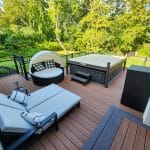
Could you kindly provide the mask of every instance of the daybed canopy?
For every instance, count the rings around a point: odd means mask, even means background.
[[[64,67],[64,63],[62,58],[58,55],[55,53],[51,51],[49,51],[43,50],[45,51],[41,51],[35,54],[32,58],[30,62],[30,69],[31,69],[32,65],[37,63],[40,62],[46,61],[49,60],[55,60],[53,61],[57,63],[60,64],[61,67]],[[30,73],[32,71],[30,70],[29,70]]]

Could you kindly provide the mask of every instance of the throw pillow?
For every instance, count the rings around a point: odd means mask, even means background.
[[[49,60],[45,61],[45,68],[55,68],[55,64],[53,60]]]
[[[32,65],[35,71],[38,72],[45,69],[44,65],[40,62],[41,63],[37,63]]]
[[[41,122],[45,120],[46,117],[43,115],[39,113],[33,112],[22,112],[21,115],[27,122],[33,125],[40,125]]]
[[[9,99],[24,105],[26,106],[27,104],[28,95],[27,95],[24,93],[17,91],[13,90],[10,96],[8,97]]]

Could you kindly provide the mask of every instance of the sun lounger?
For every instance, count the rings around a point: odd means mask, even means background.
[[[59,119],[63,116],[70,110],[74,107],[80,105],[80,100],[81,98],[73,93],[61,87],[54,84],[45,87],[30,94],[28,98],[27,105],[27,106],[22,105],[7,98],[9,97],[3,94],[0,94],[0,131],[1,129],[0,135],[7,133],[13,134],[18,133],[19,133],[23,134],[21,140],[17,141],[14,145],[11,146],[16,147],[19,145],[25,140],[32,135],[36,134],[41,133],[41,128],[43,128],[43,126],[49,126],[53,124],[55,124],[56,129],[57,127],[57,119]],[[20,114],[23,112],[28,112],[26,111],[33,113],[35,112],[40,113],[44,115],[46,119],[38,126],[34,126],[27,122]]]

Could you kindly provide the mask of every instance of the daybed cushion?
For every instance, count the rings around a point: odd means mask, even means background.
[[[62,74],[63,72],[63,70],[59,68],[48,68],[50,69],[46,69],[38,72],[34,72],[32,75],[36,76],[34,77],[47,78],[53,78],[58,76]]]

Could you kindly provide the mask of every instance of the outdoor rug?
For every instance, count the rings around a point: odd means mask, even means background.
[[[83,147],[83,150],[110,150],[108,149],[114,150],[127,149],[127,150],[131,149],[148,150],[150,145],[150,139],[149,141],[150,135],[150,127],[147,126],[142,123],[142,119],[134,115],[114,106],[110,106],[109,110],[106,113],[100,122],[95,130],[89,138]]]

